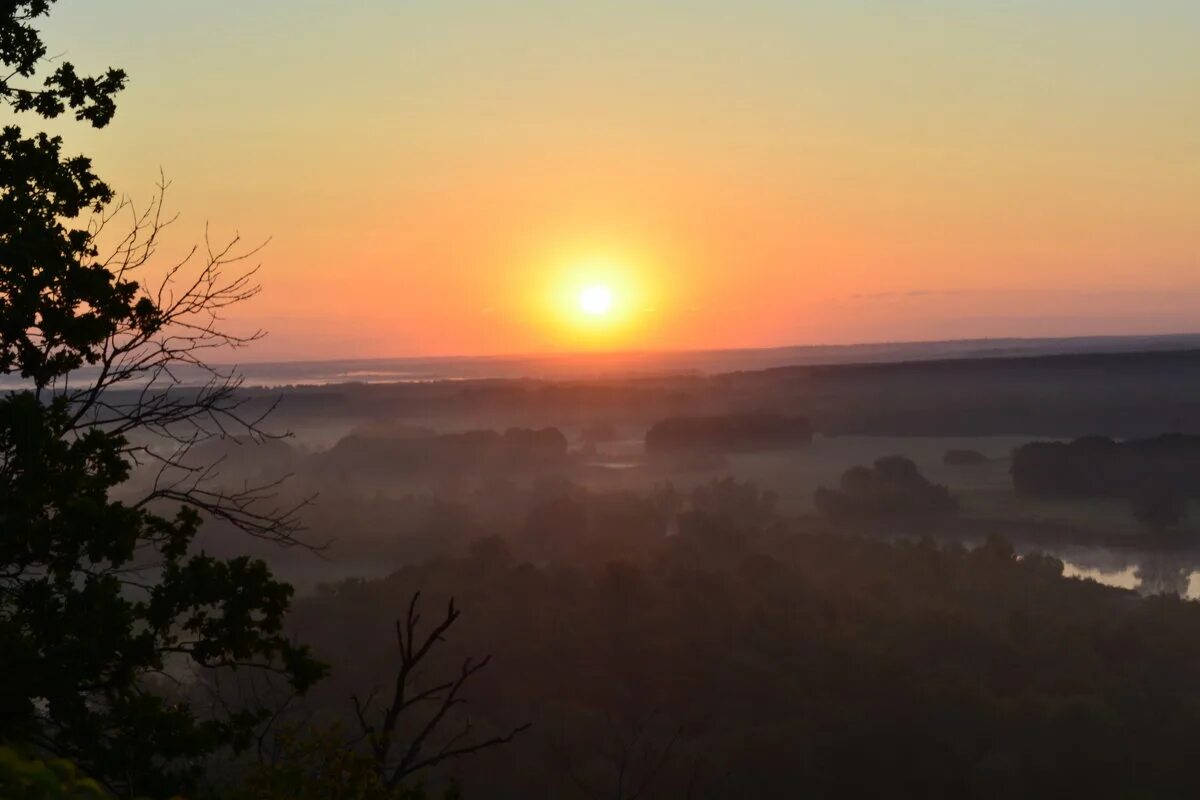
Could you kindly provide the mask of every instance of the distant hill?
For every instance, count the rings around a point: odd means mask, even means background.
[[[555,380],[604,378],[609,379],[686,374],[707,375],[795,366],[1037,356],[1065,354],[1116,353],[1200,349],[1200,332],[1149,336],[1098,336],[1059,338],[1012,338],[826,345],[803,345],[767,348],[654,352],[644,351],[511,356],[469,356],[420,358],[345,359],[241,364],[238,368],[249,388],[354,383],[419,383],[443,380],[511,379],[526,378]],[[198,370],[193,375],[185,369],[177,374],[187,384],[204,385],[212,376]],[[0,389],[19,385],[19,380],[3,379]]]

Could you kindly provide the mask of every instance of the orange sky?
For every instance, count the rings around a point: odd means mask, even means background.
[[[589,348],[707,348],[888,340],[1197,330],[1200,308],[1200,3],[1090,0],[775,2],[358,2],[339,10],[313,0],[179,4],[134,0],[60,0],[49,43],[85,68],[121,64],[132,73],[117,122],[97,135],[71,130],[68,142],[93,155],[102,174],[137,198],[147,197],[160,166],[174,180],[173,205],[182,215],[175,248],[204,228],[273,239],[264,255],[266,292],[241,313],[273,334],[248,357],[256,359],[535,352]],[[583,318],[573,299],[591,271],[614,285],[611,324]]]

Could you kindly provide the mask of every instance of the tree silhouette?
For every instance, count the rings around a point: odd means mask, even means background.
[[[203,515],[221,518],[254,535],[294,545],[295,516],[270,505],[270,486],[228,493],[212,486],[213,470],[187,458],[196,443],[233,433],[262,438],[262,415],[247,414],[237,393],[239,378],[206,365],[203,355],[217,348],[240,346],[253,339],[221,330],[221,312],[259,291],[236,238],[225,246],[205,245],[168,269],[155,286],[138,281],[138,272],[153,261],[163,228],[162,193],[140,213],[94,174],[89,158],[65,154],[61,138],[8,125],[0,132],[0,374],[20,379],[22,387],[0,398],[0,739],[15,739],[75,760],[91,774],[124,792],[164,793],[186,786],[201,757],[226,744],[243,745],[262,712],[246,707],[224,718],[203,718],[176,692],[153,691],[153,686],[179,684],[190,672],[231,668],[269,671],[303,691],[324,669],[281,631],[292,587],[274,580],[264,563],[246,558],[222,560],[190,552]],[[79,121],[101,129],[113,118],[126,73],[112,68],[98,76],[82,76],[67,62],[45,75],[50,59],[35,23],[48,14],[53,0],[19,0],[0,5],[0,101],[13,111],[51,120],[70,112]],[[157,477],[144,497],[124,502],[111,498],[137,464],[157,464]],[[209,379],[200,388],[186,388],[177,370],[182,366],[201,370]]]
[[[380,777],[387,788],[398,789],[413,774],[452,759],[459,758],[508,743],[531,727],[525,724],[491,736],[475,736],[469,716],[456,731],[447,737],[441,735],[451,712],[465,702],[461,694],[467,683],[490,663],[491,655],[478,659],[468,657],[463,661],[456,675],[423,687],[416,686],[420,672],[432,650],[462,615],[451,598],[445,617],[424,634],[418,634],[420,591],[411,597],[404,620],[397,620],[395,627],[400,663],[395,675],[390,700],[380,714],[372,713],[375,693],[363,700],[355,695],[353,702],[357,718],[370,747]],[[411,723],[415,732],[404,741],[397,739],[402,721]],[[422,706],[432,708],[423,718],[414,720]]]
[[[920,473],[915,463],[902,456],[888,456],[876,460],[872,467],[858,466],[844,471],[837,489],[818,487],[814,494],[814,505],[825,515],[836,520],[873,519],[903,516],[942,514],[954,510],[958,504],[946,486],[933,483]]]

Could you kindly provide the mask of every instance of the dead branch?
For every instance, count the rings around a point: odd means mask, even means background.
[[[237,334],[226,325],[225,311],[261,292],[255,258],[266,243],[245,248],[239,235],[215,244],[206,226],[204,241],[167,266],[155,281],[143,274],[154,268],[164,232],[177,221],[163,209],[170,183],[161,175],[150,204],[141,209],[126,197],[95,215],[76,257],[104,267],[119,281],[136,281],[139,300],[148,300],[154,310],[151,323],[142,318],[121,320],[107,336],[91,364],[44,387],[54,396],[65,399],[71,411],[66,434],[79,434],[94,426],[131,439],[123,454],[135,464],[158,463],[154,484],[139,506],[167,500],[191,506],[211,518],[225,521],[249,534],[288,545],[322,549],[298,539],[302,527],[297,513],[314,498],[308,497],[283,505],[274,503],[279,482],[235,488],[220,485],[215,465],[202,460],[196,448],[209,440],[230,438],[256,442],[287,438],[291,433],[272,431],[265,424],[280,400],[256,401],[243,388],[243,379],[236,368],[210,364],[209,356],[226,356],[263,338],[263,330]],[[126,226],[114,236],[114,227]]]
[[[449,602],[445,616],[426,635],[417,633],[421,615],[418,610],[420,591],[411,598],[404,621],[397,620],[395,626],[400,662],[393,684],[390,701],[378,716],[372,714],[371,707],[378,693],[374,690],[363,702],[356,694],[352,699],[356,716],[364,736],[368,742],[381,777],[389,788],[396,788],[415,773],[450,760],[509,743],[532,726],[528,723],[513,728],[506,733],[483,738],[472,738],[472,723],[470,717],[455,731],[436,744],[438,734],[451,710],[465,703],[461,693],[470,679],[490,663],[491,655],[478,659],[467,657],[454,678],[420,689],[413,685],[416,672],[437,643],[444,641],[444,636],[461,616],[452,597]],[[408,712],[423,704],[432,704],[434,709],[413,725],[415,732],[396,757],[394,753],[398,726]]]

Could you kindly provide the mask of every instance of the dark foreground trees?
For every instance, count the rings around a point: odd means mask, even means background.
[[[237,378],[205,367],[204,353],[248,341],[219,328],[220,310],[257,292],[253,269],[241,269],[236,244],[205,248],[162,272],[162,282],[145,282],[163,226],[161,198],[141,213],[116,198],[84,156],[70,155],[61,139],[9,124],[0,133],[0,375],[22,379],[21,389],[0,396],[0,737],[73,759],[89,774],[127,793],[168,794],[187,786],[204,756],[220,747],[243,744],[262,711],[245,705],[223,715],[203,714],[186,700],[186,683],[198,673],[230,669],[274,675],[301,692],[323,673],[320,665],[281,631],[292,588],[273,579],[264,563],[244,558],[219,561],[189,548],[204,514],[231,522],[247,533],[293,544],[294,519],[269,504],[269,492],[257,488],[230,494],[211,487],[209,470],[188,458],[197,443],[229,433],[260,437],[259,417],[247,417],[236,396]],[[50,120],[67,114],[99,128],[111,121],[126,76],[119,69],[84,77],[69,62],[52,62],[36,27],[53,4],[45,0],[18,0],[0,5],[0,101],[12,112]],[[113,499],[135,464],[154,468],[152,487],[139,498]],[[207,372],[207,383],[186,389],[177,380],[179,367]]]
[[[528,724],[488,731],[464,711],[472,683],[490,664],[492,656],[466,656],[457,666],[442,671],[432,665],[462,613],[450,599],[445,615],[430,625],[421,625],[420,591],[410,598],[404,618],[395,620],[395,637],[399,663],[386,686],[375,686],[367,695],[352,697],[356,735],[349,735],[341,723],[285,723],[272,731],[262,756],[224,800],[423,800],[435,796],[451,800],[459,795],[453,782],[435,795],[426,792],[422,779],[428,771],[450,762],[508,744],[530,728]],[[371,651],[374,643],[363,643]]]
[[[342,666],[320,690],[337,702],[351,691],[364,691],[391,675],[391,649],[353,646],[387,637],[376,609],[401,604],[417,586],[431,599],[457,595],[472,612],[455,631],[452,648],[471,654],[503,642],[503,653],[480,678],[470,706],[476,725],[495,725],[518,709],[535,727],[506,748],[453,766],[466,798],[732,798],[755,797],[1170,798],[1190,796],[1195,784],[1193,731],[1200,725],[1200,604],[1169,597],[1150,598],[1062,576],[1062,563],[1042,556],[1020,556],[995,539],[976,549],[768,530],[752,536],[698,536],[685,529],[647,554],[622,562],[586,560],[535,565],[492,548],[412,567],[381,581],[345,583],[298,604],[295,622],[317,649]]]
[[[403,620],[396,620],[395,626],[399,663],[386,700],[376,709],[376,691],[364,698],[353,697],[356,718],[367,743],[381,781],[389,790],[397,790],[412,776],[441,764],[511,742],[531,726],[524,724],[496,734],[479,736],[468,717],[455,731],[446,731],[455,720],[451,714],[466,702],[464,693],[472,679],[489,665],[492,656],[464,658],[456,673],[443,680],[421,685],[422,673],[433,650],[444,638],[462,615],[453,598],[449,600],[445,616],[426,630],[421,631],[420,591],[413,593]],[[407,737],[401,723],[408,723]]]

